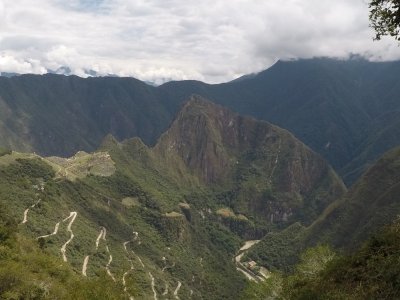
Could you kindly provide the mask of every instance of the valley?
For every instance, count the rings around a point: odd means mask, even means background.
[[[71,158],[45,157],[14,152],[0,156],[0,165],[7,176],[3,177],[1,193],[13,190],[6,198],[2,193],[2,202],[10,204],[16,196],[21,198],[11,215],[17,218],[28,216],[25,223],[19,225],[21,233],[36,240],[42,251],[58,258],[86,279],[95,278],[103,272],[129,298],[147,298],[160,299],[170,297],[177,299],[234,297],[246,283],[246,277],[242,273],[251,274],[240,258],[255,242],[249,242],[236,254],[243,236],[259,235],[264,231],[273,229],[276,224],[290,224],[292,218],[311,220],[313,213],[306,215],[298,214],[299,208],[315,203],[318,211],[345,191],[344,185],[325,162],[288,133],[268,123],[241,116],[199,97],[193,97],[177,116],[175,121],[154,147],[149,148],[136,138],[119,144],[111,136],[104,140],[100,150],[91,154],[80,152]],[[250,203],[246,197],[247,190],[252,190],[253,205],[259,206],[267,196],[271,204],[263,208],[263,213],[253,214],[253,208],[242,204]],[[295,181],[282,185],[282,179],[292,174],[291,167],[304,175],[292,177]],[[277,206],[272,201],[281,192],[288,201]],[[260,181],[270,186],[268,194],[262,190],[256,191]],[[26,204],[33,201],[29,199],[42,199],[26,213]],[[228,204],[233,214],[218,214]],[[23,185],[9,185],[13,180],[27,182]],[[286,155],[290,160],[280,161],[278,155]],[[265,212],[268,216],[267,220],[261,219]]]
[[[251,247],[261,241],[259,240],[253,240],[249,241],[246,241],[244,245],[239,249],[235,257],[234,258],[234,262],[235,260],[237,270],[241,272],[250,280],[255,282],[264,281],[269,278],[268,270],[263,267],[257,267],[256,263],[253,261],[251,261],[243,263],[242,260],[243,257]],[[259,268],[256,272],[255,274],[254,269]]]
[[[133,78],[117,78],[111,77],[82,79],[76,76],[65,76],[49,74],[43,76],[27,75],[0,78],[0,137],[0,146],[23,152],[36,152],[41,155],[71,156],[79,151],[91,152],[97,149],[105,135],[110,134],[120,141],[137,136],[147,145],[154,145],[160,136],[168,127],[184,102],[194,93],[242,114],[271,122],[290,131],[303,142],[326,159],[343,178],[348,186],[355,182],[365,170],[387,151],[399,144],[399,104],[396,100],[399,93],[398,75],[400,62],[372,62],[359,58],[344,60],[324,58],[314,58],[291,61],[279,61],[270,68],[242,80],[213,85],[191,80],[168,82],[156,88]]]
[[[395,149],[381,158],[349,188],[323,155],[329,158],[331,154],[317,153],[287,130],[250,116],[244,116],[197,95],[192,95],[182,100],[189,91],[177,89],[176,105],[180,105],[179,112],[170,107],[158,122],[158,129],[146,136],[147,144],[137,135],[138,126],[131,124],[134,130],[123,133],[106,128],[89,142],[83,135],[76,135],[87,144],[75,143],[75,147],[62,149],[72,157],[59,157],[59,141],[47,148],[48,157],[38,148],[40,154],[5,149],[0,156],[0,205],[11,221],[0,225],[0,254],[6,258],[0,265],[0,283],[8,262],[15,268],[15,274],[25,274],[29,281],[0,288],[0,297],[12,293],[23,298],[34,290],[39,298],[82,299],[204,299],[262,299],[262,295],[271,295],[272,299],[280,299],[290,292],[292,299],[297,289],[289,285],[305,274],[313,274],[303,280],[319,281],[318,276],[330,261],[336,262],[336,255],[346,255],[355,251],[377,230],[394,221],[400,212],[397,201],[399,151]],[[35,271],[35,259],[27,258],[32,266],[21,272],[21,263],[12,252],[24,251],[18,256],[29,257],[31,251],[41,262],[43,271]],[[154,95],[176,84],[172,82],[156,88],[145,87],[142,93],[153,96],[154,103],[147,103],[151,109],[160,108]],[[365,161],[360,159],[350,172],[363,170]],[[64,289],[78,282],[81,289],[68,293]],[[335,165],[337,170],[353,162],[349,158]],[[38,141],[17,148],[32,151]],[[46,278],[57,268],[64,269],[51,280]],[[119,115],[117,119],[130,123],[130,117]],[[321,243],[330,245],[333,249],[318,248]],[[266,73],[253,77],[260,81]],[[220,86],[208,86],[215,92]],[[11,140],[2,140],[8,148]],[[124,83],[129,89],[132,79]],[[77,78],[62,79],[80,82]],[[362,150],[364,159],[370,155]],[[279,63],[275,68],[288,67]],[[182,82],[186,84],[202,85],[198,83]],[[242,80],[240,85],[251,84]],[[79,124],[79,131],[86,126]]]
[[[400,296],[400,0],[288,1],[203,1],[121,0],[25,1],[0,0],[0,300],[397,300]]]

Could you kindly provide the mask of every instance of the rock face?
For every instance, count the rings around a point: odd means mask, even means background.
[[[167,194],[161,191],[165,188],[184,189],[189,196],[194,189],[206,191],[215,198],[212,204],[215,210],[226,208],[232,210],[233,215],[242,215],[244,219],[227,222],[235,228],[254,228],[254,222],[267,230],[271,224],[299,221],[309,225],[324,208],[342,195],[346,190],[343,183],[326,161],[298,140],[289,132],[267,122],[236,114],[228,109],[213,103],[199,96],[194,95],[184,104],[167,131],[161,135],[154,147],[149,148],[138,138],[127,140],[119,144],[110,136],[103,142],[104,150],[110,150],[111,155],[136,166],[129,171],[143,184],[156,188],[155,193]],[[259,237],[259,228],[250,233],[246,231],[246,236]]]
[[[224,178],[235,163],[233,155],[240,144],[237,132],[237,116],[230,111],[205,100],[197,96],[193,96],[184,106],[167,132],[161,138],[156,146],[157,151],[163,152],[167,159],[175,157],[182,160],[186,166],[202,179],[206,183],[214,183]]]
[[[299,216],[306,222],[312,220],[322,209],[345,191],[345,187],[329,165],[319,156],[285,130],[266,122],[239,115],[225,108],[208,101],[199,96],[193,96],[185,103],[170,127],[160,138],[153,151],[174,167],[181,168],[182,175],[189,173],[199,178],[205,185],[222,187],[226,197],[230,198],[232,208],[235,212],[247,215],[254,215],[270,223],[287,221],[293,214]]]

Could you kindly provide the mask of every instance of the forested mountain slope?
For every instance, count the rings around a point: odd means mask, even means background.
[[[47,293],[55,297],[66,291],[53,289],[61,284],[59,276],[49,280],[51,272],[66,272],[66,287],[83,276],[82,289],[90,291],[91,278],[96,282],[106,281],[105,285],[93,291],[94,295],[116,285],[108,299],[130,298],[151,299],[179,298],[184,299],[236,299],[248,283],[232,261],[245,239],[260,237],[268,231],[287,226],[296,221],[311,223],[318,214],[345,191],[344,185],[329,165],[319,156],[285,130],[265,122],[241,116],[195,95],[182,108],[169,128],[153,147],[147,147],[138,137],[119,142],[110,135],[104,139],[99,150],[93,153],[79,152],[70,158],[50,157],[6,151],[0,153],[0,204],[8,208],[8,214],[14,226],[0,227],[0,250],[5,252],[6,263],[16,269],[13,276],[21,283],[23,263],[9,256],[11,249],[31,247],[47,267],[38,270],[36,276],[32,268],[41,264],[31,262],[26,272],[32,280],[17,288],[6,284],[0,289],[1,296],[13,294],[18,298],[35,291],[41,295]],[[5,248],[7,241],[17,231],[21,238]],[[58,260],[61,270],[56,269],[54,265]],[[30,256],[21,255],[23,259],[30,260]],[[9,275],[0,273],[5,279]]]
[[[297,223],[280,232],[268,234],[251,251],[249,255],[270,268],[290,268],[297,260],[300,253],[307,248],[320,244],[329,245],[340,251],[348,252],[357,248],[369,237],[385,225],[391,224],[400,215],[400,203],[399,199],[400,187],[400,148],[395,148],[387,153],[362,176],[345,195],[328,206],[312,225],[306,227]]]
[[[326,158],[348,183],[352,183],[365,169],[387,150],[399,144],[398,116],[400,109],[398,98],[400,87],[400,62],[374,63],[359,59],[343,61],[322,58],[277,63],[270,68],[256,75],[228,83],[211,85],[196,81],[170,82],[156,88],[131,78],[92,78],[84,79],[73,76],[68,77],[57,75],[23,75],[10,78],[0,77],[0,145],[11,147],[16,150],[33,151],[46,155],[70,155],[79,150],[91,151],[97,148],[104,136],[110,133],[119,140],[139,136],[147,145],[154,145],[160,134],[166,130],[183,103],[191,94],[195,93],[228,107],[242,114],[248,114],[286,128],[314,150]]]

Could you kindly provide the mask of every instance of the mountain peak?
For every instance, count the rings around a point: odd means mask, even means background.
[[[192,94],[186,102],[187,105],[201,105],[207,103],[211,103],[212,105],[212,102],[201,96],[197,94]]]
[[[308,201],[312,202],[320,210],[335,197],[342,194],[345,189],[344,185],[325,161],[287,131],[264,121],[259,121],[253,118],[239,115],[228,109],[215,104],[200,96],[192,95],[182,108],[168,130],[163,134],[154,148],[158,157],[162,157],[176,167],[180,166],[182,174],[190,173],[206,184],[228,185],[233,184],[244,206],[249,205],[252,209],[257,206],[262,207],[263,213],[255,212],[255,214],[268,215],[271,220],[278,221],[284,220],[298,208],[293,210],[280,207],[267,207],[266,203],[275,199],[285,197],[306,206]],[[316,200],[312,193],[317,190],[326,190],[321,186],[322,182],[330,187],[331,194]],[[250,192],[245,189],[254,184],[258,187]],[[271,210],[281,212],[277,214],[271,214]],[[247,198],[252,193],[252,200]]]
[[[99,147],[99,149],[107,149],[111,148],[119,143],[117,139],[111,134],[107,134],[103,139]]]
[[[213,103],[198,95],[192,95],[182,108],[166,133],[163,134],[155,147],[168,156],[172,155],[180,157],[188,167],[198,173],[203,180],[207,182],[213,182],[217,180],[228,170],[231,163],[229,157],[226,152],[231,143],[227,142],[230,131],[228,130],[229,124],[233,125],[236,115],[227,109]]]
[[[228,109],[212,102],[209,100],[201,96],[193,93],[183,105],[181,110],[180,113],[187,113],[187,111],[195,110],[199,109],[204,110],[204,109],[211,110],[228,110]]]

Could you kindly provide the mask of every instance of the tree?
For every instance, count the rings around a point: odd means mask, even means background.
[[[370,10],[369,19],[370,17],[371,26],[375,31],[376,35],[374,40],[380,40],[382,36],[391,36],[400,41],[400,0],[372,0],[369,5]]]

